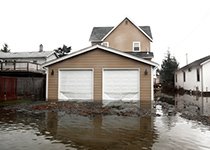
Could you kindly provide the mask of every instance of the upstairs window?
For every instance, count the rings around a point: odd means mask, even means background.
[[[198,83],[200,80],[200,74],[199,67],[196,71],[197,79]]]
[[[109,42],[104,42],[100,45],[106,46],[104,47],[109,47]]]
[[[133,42],[133,51],[135,52],[139,52],[140,50],[140,42]]]

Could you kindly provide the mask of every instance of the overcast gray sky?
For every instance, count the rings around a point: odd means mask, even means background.
[[[38,46],[43,43],[44,47],[44,50],[52,50],[63,45],[72,46],[72,50],[78,50],[88,46],[90,46],[89,38],[93,26],[117,26],[126,16],[137,25],[147,25],[151,26],[154,41],[153,41],[151,50],[155,56],[154,60],[160,64],[161,64],[168,49],[176,58],[180,65],[180,67],[186,64],[186,53],[188,53],[188,63],[205,56],[210,55],[210,0],[125,0],[45,0],[0,0],[0,48],[4,43],[8,44],[12,52],[29,51],[38,51]]]

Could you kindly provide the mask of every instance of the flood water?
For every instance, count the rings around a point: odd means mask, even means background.
[[[126,149],[137,150],[141,149],[145,150],[149,149],[156,150],[210,150],[210,126],[205,126],[198,122],[187,120],[181,117],[179,113],[173,116],[169,116],[163,113],[161,106],[158,105],[156,109],[156,113],[161,115],[158,117],[127,117],[111,115],[103,116],[86,117],[77,115],[67,114],[63,112],[48,112],[42,113],[22,112],[16,113],[0,114],[0,149],[3,150],[57,150],[85,149],[94,149],[92,150],[109,149]],[[183,104],[177,102],[180,108]]]
[[[210,97],[203,97],[195,95],[191,95],[186,94],[182,95],[176,95],[175,99],[176,103],[176,107],[180,109],[184,109],[189,108],[193,109],[193,108],[198,110],[200,114],[206,116],[210,116]]]

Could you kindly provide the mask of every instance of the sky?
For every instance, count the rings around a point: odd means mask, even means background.
[[[12,52],[33,51],[39,51],[39,44],[43,44],[45,51],[52,50],[60,47],[64,44],[72,47],[72,51],[74,51],[90,46],[89,38],[93,27],[96,26],[117,26],[126,16],[138,26],[150,25],[153,37],[153,41],[151,44],[151,50],[154,54],[154,58],[153,60],[161,65],[162,61],[165,57],[168,49],[173,57],[174,56],[179,63],[179,68],[191,62],[206,56],[210,54],[210,41],[209,37],[210,33],[210,9],[209,0],[0,0],[0,49],[4,43],[7,43]]]

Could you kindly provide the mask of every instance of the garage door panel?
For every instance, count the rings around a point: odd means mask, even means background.
[[[64,71],[60,71],[59,94],[59,99],[64,100],[89,100],[93,98],[93,74],[92,70],[66,70]]]
[[[139,71],[138,69],[132,70],[115,70],[112,69],[108,70],[104,70],[103,77],[103,100],[122,100],[126,101],[135,100],[139,100]]]

